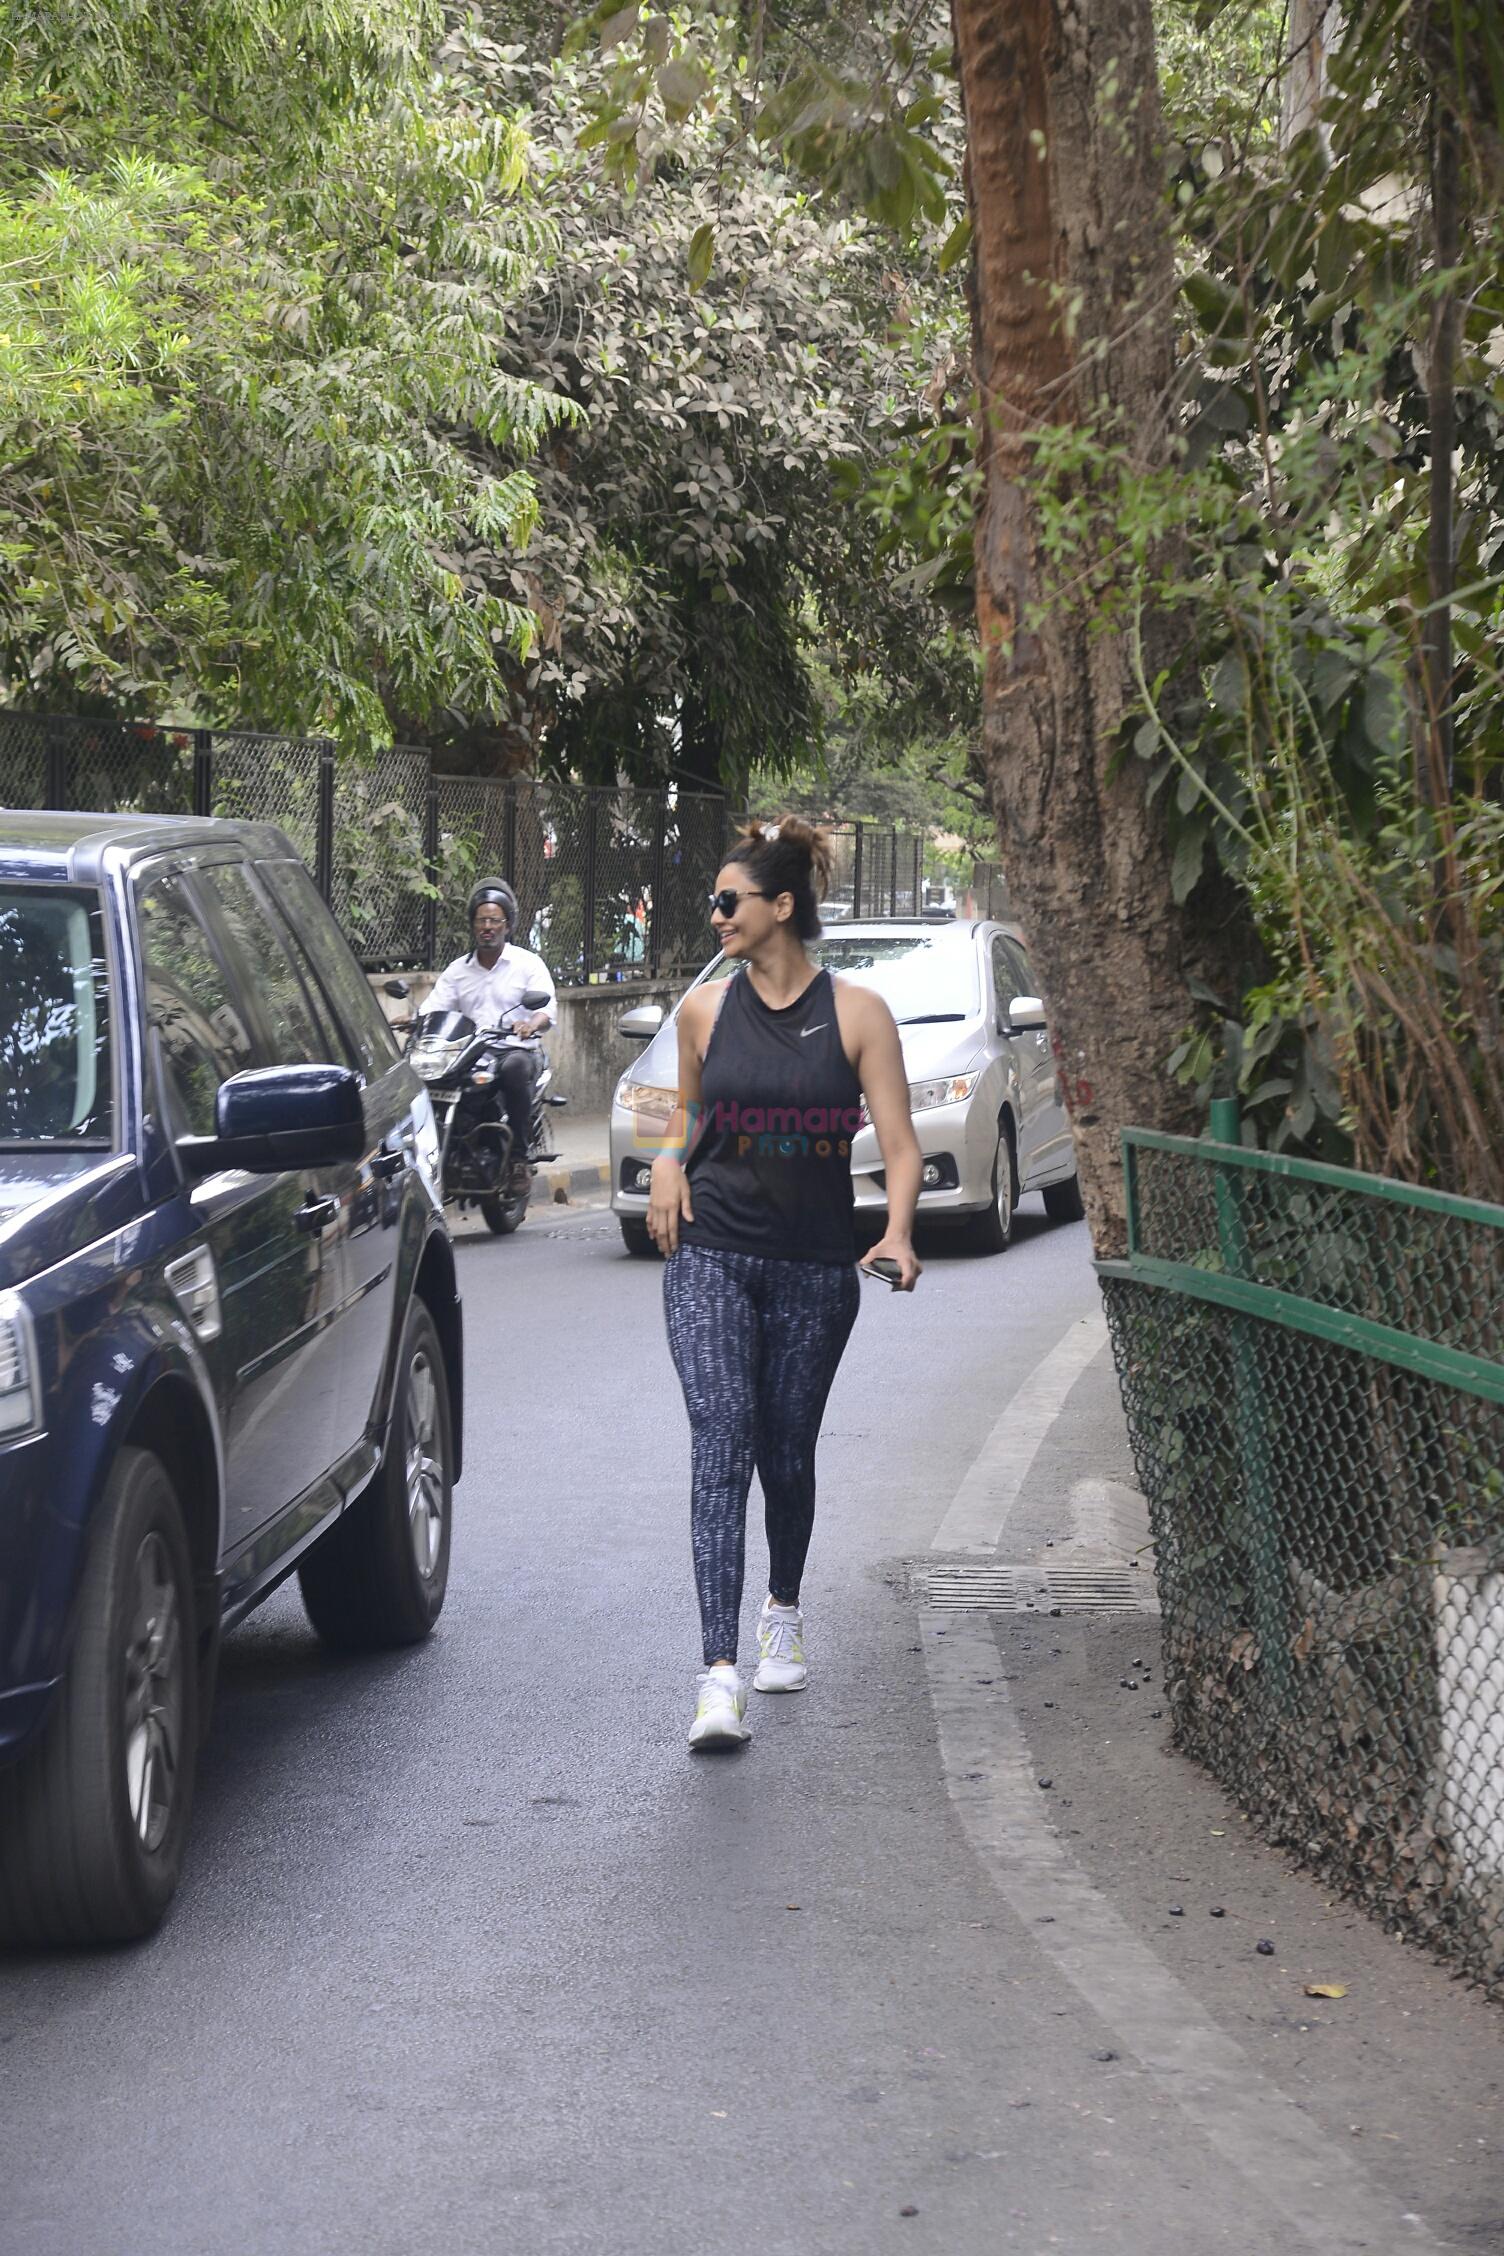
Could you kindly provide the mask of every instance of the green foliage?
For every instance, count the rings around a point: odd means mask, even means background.
[[[861,498],[891,434],[911,423],[931,366],[915,342],[914,274],[833,196],[818,205],[772,139],[749,132],[764,85],[736,18],[625,12],[571,56],[549,51],[561,11],[512,5],[429,7],[424,0],[225,0],[142,9],[0,0],[9,78],[0,98],[0,651],[12,699],[330,732],[355,749],[399,733],[600,780],[671,773],[739,786],[757,763],[815,757],[830,707],[822,682],[877,673],[923,734],[941,733],[972,698],[971,674],[938,609]],[[928,135],[933,39],[884,92]],[[897,17],[874,23],[846,75],[896,55]],[[785,11],[805,68],[825,37],[818,10]],[[887,129],[876,111],[847,149],[853,182]],[[915,206],[954,223],[926,186]]]
[[[1191,668],[1140,684],[1142,714],[1130,736],[1174,837],[1176,894],[1189,894],[1212,852],[1249,889],[1273,972],[1255,995],[1210,997],[1174,1062],[1204,1093],[1233,1082],[1269,1141],[1356,1156],[1367,1166],[1497,1198],[1504,1194],[1499,998],[1504,976],[1501,645],[1504,508],[1500,449],[1498,112],[1483,101],[1490,20],[1471,15],[1481,75],[1458,81],[1455,55],[1426,45],[1421,10],[1392,6],[1351,10],[1318,123],[1280,150],[1272,133],[1280,89],[1266,79],[1238,105],[1205,57],[1171,179],[1184,230],[1184,454],[1168,473],[1145,471],[1131,435],[1110,424],[1040,433],[1036,445],[1055,588],[1088,597],[1105,626],[1136,630],[1150,611],[1173,605],[1186,621]],[[1426,554],[1433,507],[1429,385],[1440,302],[1452,292],[1461,306],[1457,433],[1452,780],[1441,765],[1426,664],[1436,611]],[[1427,180],[1414,172],[1438,98],[1465,111],[1464,226],[1457,269],[1436,269]],[[1257,9],[1198,12],[1244,40]]]
[[[996,827],[972,765],[973,740],[966,730],[942,734],[924,727],[922,713],[895,712],[885,679],[870,674],[848,684],[822,668],[821,694],[826,714],[818,756],[808,762],[754,776],[750,797],[753,811],[769,817],[783,808],[825,820],[863,819],[926,835],[941,833],[960,841],[954,852],[968,864],[996,856]]]
[[[880,673],[892,701],[934,734],[972,701],[971,676],[930,596],[885,567],[859,499],[893,422],[916,404],[926,373],[901,329],[908,288],[882,238],[861,222],[816,205],[773,148],[744,131],[754,81],[733,20],[697,14],[691,31],[707,90],[691,105],[663,96],[662,74],[691,33],[677,22],[658,62],[651,21],[640,26],[628,58],[621,30],[552,58],[504,35],[512,10],[496,5],[457,20],[442,57],[454,101],[473,111],[526,109],[540,197],[558,227],[558,257],[514,307],[504,366],[577,402],[583,420],[535,466],[542,520],[526,559],[473,542],[462,556],[466,579],[537,611],[539,649],[510,675],[512,725],[546,767],[597,782],[664,776],[741,790],[754,767],[815,758],[827,717],[822,677]],[[631,143],[608,130],[614,117],[630,114]]]
[[[565,53],[578,58],[598,49],[607,65],[587,90],[581,146],[602,148],[609,176],[628,187],[657,160],[662,127],[721,112],[734,118],[740,139],[749,132],[842,214],[859,210],[908,241],[956,225],[957,131],[947,10],[937,5],[824,11],[759,7],[750,54],[738,19],[727,10],[666,12],[601,0],[569,30]]]
[[[338,734],[356,745],[389,735],[389,714],[496,706],[499,651],[523,652],[533,632],[526,606],[463,583],[453,551],[461,533],[521,547],[537,514],[523,459],[571,408],[496,366],[509,298],[546,244],[546,229],[525,201],[526,142],[508,117],[461,118],[439,103],[420,63],[432,19],[400,0],[223,0],[208,9],[51,8],[5,0],[0,35],[9,65],[0,111],[0,416],[7,473],[0,491],[0,655],[11,696],[42,705],[114,704]],[[464,429],[485,434],[484,462],[454,437]]]

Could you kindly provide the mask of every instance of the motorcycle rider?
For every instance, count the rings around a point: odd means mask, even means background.
[[[504,1027],[521,1035],[539,1034],[556,1022],[557,995],[549,969],[538,955],[511,942],[518,915],[517,896],[503,879],[487,879],[474,886],[467,904],[473,951],[452,961],[441,974],[423,1006],[426,1011],[459,1011],[481,1030]],[[526,1190],[530,1180],[529,1149],[536,1052],[512,1048],[499,1055],[496,1087],[510,1123],[513,1155],[508,1190],[513,1196]],[[523,996],[532,990],[547,993],[548,1005],[530,1014],[521,1008]]]

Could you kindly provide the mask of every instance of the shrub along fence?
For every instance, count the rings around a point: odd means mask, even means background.
[[[1410,1937],[1428,1942],[1504,1998],[1504,1262],[1504,1208],[1240,1147],[1236,1104],[1214,1108],[1212,1141],[1129,1131],[1124,1139],[1129,1221],[1128,1258],[1099,1266],[1135,1459],[1150,1506],[1163,1616],[1165,1686],[1177,1744],[1209,1766],[1269,1835]]]

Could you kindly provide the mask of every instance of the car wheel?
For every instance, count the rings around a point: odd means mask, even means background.
[[[636,1217],[619,1217],[619,1224],[624,1248],[629,1255],[638,1258],[658,1258],[658,1249],[648,1229],[646,1222]]]
[[[1003,1252],[1011,1241],[1017,1198],[1017,1171],[1014,1132],[1010,1118],[1005,1115],[1000,1122],[992,1176],[992,1202],[986,1211],[976,1219],[969,1232],[972,1251],[989,1255]]]
[[[177,1887],[192,1800],[198,1738],[198,1687],[192,1567],[182,1516],[171,1481],[157,1457],[130,1447],[119,1452],[100,1501],[81,1588],[75,1639],[68,1670],[38,1744],[0,1779],[0,1937],[11,1943],[112,1943],[139,1939],[157,1927]]]
[[[1084,1218],[1085,1210],[1077,1173],[1067,1179],[1045,1186],[1042,1193],[1045,1212],[1052,1221],[1064,1223],[1076,1222]]]
[[[508,1235],[516,1231],[525,1215],[528,1202],[527,1194],[507,1195],[497,1193],[482,1196],[479,1201],[480,1210],[489,1230],[495,1235]]]
[[[369,1650],[418,1642],[430,1632],[441,1611],[446,1590],[451,1541],[453,1457],[448,1386],[438,1333],[426,1304],[415,1298],[409,1309],[400,1352],[387,1454],[377,1478],[303,1560],[298,1574],[307,1611],[322,1640],[339,1650]]]

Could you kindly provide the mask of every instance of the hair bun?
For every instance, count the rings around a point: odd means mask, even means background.
[[[828,832],[797,815],[785,813],[769,824],[752,817],[744,825],[726,860],[748,866],[755,874],[759,886],[774,895],[789,889],[801,903],[796,926],[802,939],[819,937],[818,902],[827,896],[834,868],[834,854]]]

